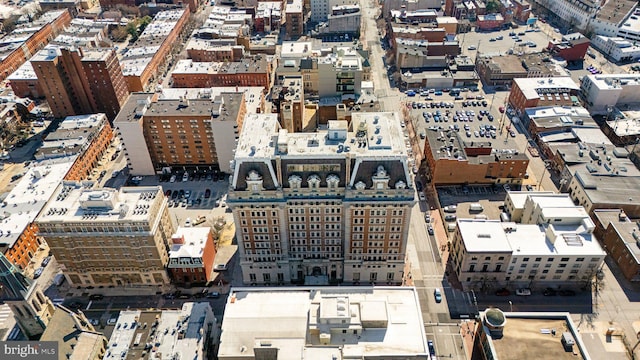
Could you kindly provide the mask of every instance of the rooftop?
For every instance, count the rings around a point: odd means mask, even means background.
[[[301,0],[287,0],[286,4],[285,13],[301,13],[302,11],[303,5],[303,1]]]
[[[122,105],[121,109],[118,114],[114,120],[114,126],[120,122],[135,122],[140,121],[142,116],[148,107],[154,95],[153,93],[138,92],[138,93],[131,93],[126,102]]]
[[[634,9],[637,4],[637,0],[608,0],[596,13],[596,19],[610,23],[617,24],[627,17],[628,14]]]
[[[580,90],[580,87],[575,83],[571,77],[555,77],[551,78],[515,78],[514,81],[527,99],[536,99],[540,97],[540,94],[549,93],[563,93],[576,92]]]
[[[418,297],[415,288],[391,287],[350,287],[296,288],[279,287],[275,288],[236,288],[229,297],[225,310],[218,355],[219,359],[236,358],[242,356],[254,357],[256,348],[277,348],[280,360],[307,358],[313,359],[386,357],[384,356],[428,357],[425,334]],[[349,331],[338,331],[343,328]]]
[[[186,359],[204,359],[204,344],[209,342],[209,327],[215,327],[215,318],[209,304],[205,302],[196,303],[188,302],[183,304],[181,309],[173,310],[127,310],[121,311],[111,337],[107,346],[107,352],[104,357],[105,360],[156,360],[165,359],[166,354],[175,358]]]
[[[605,255],[596,238],[584,225],[518,224],[511,222],[502,222],[498,220],[466,219],[458,219],[457,223],[466,251],[470,253],[494,253],[505,252],[520,256],[533,255],[558,256],[579,255]]]
[[[247,111],[251,113],[257,113],[256,109],[260,108],[264,95],[263,93],[264,87],[215,87],[211,88],[163,88],[159,99],[179,99],[183,97],[187,99],[207,99],[212,100],[224,93],[237,94],[238,98],[244,94],[244,98]]]
[[[13,189],[6,197],[0,209],[0,248],[4,251],[12,246],[28,225],[34,221],[36,217],[41,211],[54,193],[73,164],[76,158],[71,158],[63,162],[55,163],[48,161],[37,162],[29,166],[26,172]]]
[[[616,135],[621,137],[624,136],[636,136],[640,135],[640,110],[628,110],[621,112],[623,119],[618,118],[608,121],[607,124],[611,129],[613,129]]]
[[[58,342],[58,353],[62,355],[72,354],[71,359],[88,359],[95,358],[96,352],[101,350],[106,339],[103,334],[96,332],[94,328],[86,317],[82,313],[78,314],[64,307],[57,305],[52,317],[49,321],[40,341],[54,341]]]
[[[179,227],[172,236],[172,245],[169,254],[169,268],[182,267],[203,267],[204,265],[202,260],[204,249],[211,234],[211,227]]]
[[[8,81],[19,80],[32,80],[37,81],[37,77],[30,61],[27,61],[23,64],[7,78]]]
[[[37,159],[71,156],[79,154],[86,150],[93,140],[96,135],[104,128],[108,121],[105,115],[101,114],[70,116],[66,118],[61,122],[56,130],[48,134],[34,156]]]
[[[640,264],[640,225],[637,220],[631,220],[620,209],[606,209],[602,210],[595,210],[594,215],[603,225],[606,230],[610,225],[618,235],[633,256],[636,264]]]
[[[523,191],[508,191],[507,194],[507,198],[509,198],[515,209],[523,209],[525,205],[526,200],[530,197],[535,197],[550,196],[555,197],[560,195],[550,191],[539,191],[535,192]]]
[[[593,85],[600,89],[621,89],[626,86],[636,86],[640,85],[640,74],[600,74],[596,75],[588,75],[585,77],[591,81]]]
[[[485,325],[483,330],[487,335],[487,341],[494,357],[498,359],[522,359],[526,358],[568,360],[582,359],[589,358],[584,346],[578,335],[577,329],[568,313],[505,313],[506,319],[502,332],[502,336],[491,336],[489,328]],[[569,332],[578,346],[577,357],[573,352],[565,350],[561,341],[564,332]],[[558,335],[553,337],[550,330],[555,330]],[[484,321],[486,312],[481,312],[481,317]]]
[[[330,139],[327,129],[311,133],[284,133],[280,132],[276,114],[248,114],[245,118],[241,135],[236,150],[236,158],[270,158],[278,153],[277,148],[279,143],[286,143],[287,156],[307,156],[336,154],[343,158],[343,153],[350,152],[357,155],[386,155],[402,157],[406,156],[406,148],[397,113],[389,112],[372,112],[370,113],[352,113],[351,131],[338,134],[338,141]]]
[[[158,186],[134,187],[124,187],[119,190],[108,188],[93,188],[93,182],[84,182],[64,181],[48,203],[43,209],[38,219],[38,223],[55,223],[69,221],[79,222],[88,224],[103,223],[141,222],[146,223],[153,220],[161,204],[165,201],[162,188]],[[133,231],[150,231],[142,228]]]

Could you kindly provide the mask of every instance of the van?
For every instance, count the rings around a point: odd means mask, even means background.
[[[456,223],[449,223],[447,226],[447,230],[450,232],[454,232],[456,229],[456,225],[457,227]]]
[[[488,219],[486,215],[482,214],[477,214],[479,215],[475,215],[475,219],[483,220],[487,220]]]
[[[501,221],[504,222],[508,222],[510,221],[510,217],[506,212],[502,212],[500,216]]]
[[[469,208],[469,212],[482,212],[483,210],[483,206],[479,203],[472,203]]]

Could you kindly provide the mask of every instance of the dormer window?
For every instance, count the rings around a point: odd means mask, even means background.
[[[377,171],[376,172],[372,178],[373,185],[376,190],[384,190],[388,188],[388,185],[390,178],[385,169],[382,165],[381,165],[377,167]]]
[[[340,179],[339,176],[338,176],[334,174],[329,174],[331,175],[328,175],[326,180],[327,184],[327,187],[331,190],[336,190],[338,187]]]
[[[262,177],[257,171],[253,170],[251,170],[246,178],[248,190],[252,192],[253,193],[258,193],[264,189],[263,186],[263,181]]]
[[[406,183],[404,181],[400,180],[401,181],[396,182],[395,187],[395,189],[406,189],[407,187]]]
[[[310,175],[307,180],[308,184],[310,189],[314,190],[318,189],[320,184],[321,180],[319,176],[314,174],[315,175]]]
[[[302,182],[302,178],[300,176],[296,175],[291,175],[288,180],[290,188],[294,190],[299,190],[301,186]]]
[[[358,181],[355,185],[355,187],[356,189],[361,191],[366,189],[366,184],[364,182],[360,181]]]

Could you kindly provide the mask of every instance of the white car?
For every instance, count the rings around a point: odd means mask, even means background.
[[[227,270],[227,268],[226,264],[219,264],[215,265],[215,270],[218,271],[223,271]]]
[[[176,175],[172,175],[170,179],[170,183],[175,183],[176,181]]]
[[[521,296],[530,296],[531,294],[531,290],[527,288],[520,288],[516,290],[516,295]]]
[[[426,199],[425,195],[423,194],[425,193],[419,192],[419,197],[420,201],[425,201]]]
[[[188,172],[185,172],[182,178],[182,182],[187,182],[189,180],[189,176]]]

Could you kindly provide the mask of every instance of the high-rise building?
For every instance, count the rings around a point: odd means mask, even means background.
[[[40,289],[3,255],[0,253],[0,302],[8,304],[14,315],[17,321],[18,326],[25,336],[30,339],[38,338],[44,331],[52,316],[54,309],[53,305],[49,298],[44,295]]]
[[[199,168],[214,168],[226,173],[231,171],[229,165],[233,158],[233,151],[238,132],[247,109],[243,92],[224,92],[207,98],[190,99],[183,96],[179,99],[159,99],[150,93],[135,93],[126,103],[114,122],[125,152],[132,174],[149,175],[162,171],[165,167],[174,167],[190,171]]]
[[[227,203],[233,209],[244,284],[320,283],[401,283],[409,225],[415,193],[398,113],[354,113],[350,127],[346,121],[330,121],[327,130],[309,133],[290,133],[279,125],[276,114],[251,114],[246,117],[236,151]]]
[[[174,230],[168,211],[167,201],[160,187],[127,187],[117,190],[108,188],[98,189],[93,188],[93,183],[64,181],[36,220],[40,230],[39,235],[44,237],[57,261],[63,267],[65,276],[71,285],[114,285],[119,286],[131,284],[144,285],[161,285],[169,282],[166,267],[169,257],[168,245]]]
[[[102,112],[112,121],[118,113],[122,104],[126,101],[128,94],[127,86],[114,49],[97,49],[86,51],[64,47],[50,46],[36,54],[31,60],[32,65],[52,112],[55,117],[62,117]]]

